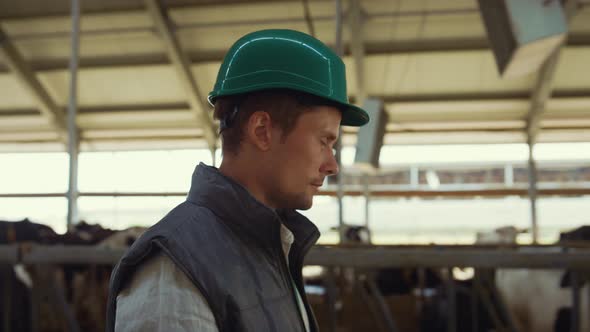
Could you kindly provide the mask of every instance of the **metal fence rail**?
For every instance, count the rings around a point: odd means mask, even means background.
[[[340,266],[363,268],[401,267],[460,267],[491,268],[574,269],[590,269],[590,247],[534,246],[494,247],[454,245],[450,246],[434,246],[316,246],[312,248],[305,261],[305,265]],[[9,264],[21,263],[26,264],[115,264],[126,250],[86,246],[13,244],[15,245],[0,245],[0,263]]]
[[[386,247],[365,247],[353,248],[331,247],[315,247],[308,255],[305,263],[309,265],[336,266],[345,266],[361,268],[402,267],[463,267],[486,268],[520,268],[543,269],[563,269],[568,268],[581,269],[590,268],[590,248],[582,248],[533,246],[506,248],[459,246],[441,246],[404,248],[404,247]]]
[[[572,331],[579,331],[581,310],[579,272],[590,270],[590,248],[586,244],[575,246],[516,246],[510,247],[454,245],[456,246],[315,246],[308,255],[305,264],[327,266],[329,271],[338,266],[356,268],[367,270],[389,267],[408,267],[423,268],[427,267],[446,268],[449,274],[452,267],[472,267],[479,271],[491,271],[495,268],[564,269],[570,269],[573,276],[572,299],[574,306],[572,313]],[[86,246],[14,244],[12,245],[0,245],[0,268],[20,263],[37,268],[49,269],[57,264],[96,264],[115,265],[126,250]],[[488,310],[496,319],[497,328],[518,332],[493,284],[489,283],[486,288],[478,284],[476,296],[481,296],[483,300],[487,300]],[[70,325],[69,330],[76,331],[78,326],[67,304],[61,298],[61,292],[57,292],[54,301],[57,308],[61,308]],[[395,322],[381,302],[378,316],[385,320],[387,331],[396,331]],[[456,331],[456,309],[454,305],[450,312],[449,331]],[[449,299],[453,300],[456,291],[449,282]],[[378,292],[373,290],[371,300],[383,300]],[[327,293],[334,298],[336,290]],[[4,297],[7,302],[10,296],[7,292]],[[334,321],[330,330],[336,329]],[[55,289],[53,282],[48,289]],[[500,317],[508,317],[502,323]],[[33,295],[43,290],[39,288]]]

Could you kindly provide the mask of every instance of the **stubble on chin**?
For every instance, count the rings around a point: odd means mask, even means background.
[[[313,204],[313,195],[310,196],[306,193],[302,193],[295,195],[284,195],[282,202],[282,208],[298,210],[307,210],[311,208]]]

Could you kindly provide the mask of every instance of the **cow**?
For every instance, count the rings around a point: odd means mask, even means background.
[[[590,240],[590,226],[584,225],[570,231],[560,233],[559,243],[564,244],[573,244],[580,243],[588,245],[588,243]]]
[[[377,269],[373,275],[377,286],[382,295],[386,296],[393,295],[399,295],[412,293],[414,289],[421,287],[426,288],[435,288],[443,283],[439,271],[431,269],[399,268],[390,267],[392,268],[383,268]],[[358,245],[362,246],[370,244],[370,232],[366,226],[344,224],[339,227],[334,227],[330,230],[338,230],[342,227],[343,238],[341,243],[351,246]],[[349,283],[355,282],[349,273],[345,273],[347,279]]]
[[[460,271],[453,271],[444,284],[439,286],[434,294],[433,298],[426,302],[423,309],[421,324],[421,331],[428,332],[447,332],[448,324],[452,310],[455,316],[456,332],[472,332],[479,331],[486,332],[496,330],[489,311],[482,298],[482,293],[476,290],[474,286],[475,281],[472,274],[467,271],[463,271],[463,279],[456,278]],[[517,235],[527,231],[513,226],[504,226],[489,232],[476,232],[476,245],[489,245],[512,246],[516,244]],[[481,286],[494,286],[493,275],[484,271],[479,271],[478,281]],[[454,290],[454,308],[450,305],[450,284]],[[492,306],[497,306],[496,300],[490,296],[489,300]]]
[[[97,247],[101,248],[116,249],[127,249],[148,229],[144,227],[135,226],[126,229],[112,234],[98,243]]]
[[[0,284],[3,288],[2,293],[9,293],[8,302],[0,300],[0,313],[7,313],[10,318],[11,331],[29,331],[31,328],[31,308],[32,299],[30,295],[30,290],[32,283],[31,277],[22,264],[18,264],[13,266],[7,265],[0,267]],[[57,234],[48,226],[33,222],[27,218],[19,221],[0,221],[0,245],[7,245],[29,243],[33,243],[48,244]],[[5,326],[3,319],[8,316],[0,315],[0,326]],[[8,307],[4,306],[8,303]]]
[[[11,316],[11,331],[27,332],[32,330],[31,323],[33,319],[31,315],[32,292],[40,292],[44,289],[35,289],[35,284],[41,280],[48,280],[55,283],[52,287],[64,292],[60,295],[56,292],[50,292],[40,297],[37,324],[42,332],[63,331],[66,323],[60,313],[56,313],[55,304],[50,303],[45,295],[60,296],[70,305],[72,316],[76,318],[81,331],[104,331],[104,321],[109,279],[112,269],[111,265],[81,264],[54,265],[53,273],[50,277],[46,268],[42,270],[30,269],[21,265],[0,269],[0,286],[8,285],[10,292],[10,308],[4,308],[6,301],[0,301],[0,312],[7,313]],[[61,245],[82,245],[111,250],[128,248],[146,229],[141,227],[134,227],[121,231],[107,229],[97,224],[89,224],[83,221],[74,225],[64,234],[57,234],[49,227],[26,219],[18,222],[0,221],[0,244],[24,244]],[[0,315],[0,327],[4,326],[4,315]]]
[[[330,315],[326,305],[332,296],[340,323],[352,331],[368,331],[377,330],[384,325],[382,314],[373,315],[379,311],[379,297],[385,303],[398,329],[402,331],[418,331],[421,307],[419,302],[432,294],[438,286],[443,282],[438,270],[426,268],[422,269],[397,267],[373,269],[358,269],[347,267],[332,268],[329,275],[326,269],[315,278],[307,278],[306,282],[312,293],[308,293],[321,329],[327,329]],[[335,226],[332,230],[341,232],[343,236],[341,243],[349,247],[361,247],[370,245],[370,231],[364,226],[343,224],[343,229]],[[334,289],[335,293],[330,295],[328,289]]]
[[[75,245],[96,245],[117,232],[116,230],[105,228],[98,224],[90,224],[82,220],[78,223],[74,224],[65,234],[59,234],[48,240],[52,244]]]
[[[481,245],[515,245],[517,242],[517,236],[522,233],[526,233],[529,231],[526,229],[520,229],[513,226],[506,226],[497,228],[491,232],[476,232],[476,244]]]
[[[11,266],[0,266],[0,293],[3,299],[0,303],[0,331],[6,332],[21,331],[26,332],[31,330],[31,300],[29,287],[23,282]],[[3,327],[7,326],[4,320],[7,316],[10,320],[9,325],[10,331],[5,331]]]
[[[32,222],[27,218],[20,221],[0,221],[0,244],[8,244],[28,242],[40,243],[42,244],[51,242],[51,239],[58,235],[48,226]]]
[[[521,332],[536,332],[569,331],[571,313],[572,301],[572,291],[568,288],[562,288],[560,284],[565,272],[559,270],[499,269],[496,274],[496,284],[517,324]],[[581,296],[581,311],[580,322],[581,331],[589,331],[587,310],[588,306],[588,296]],[[581,290],[582,294],[588,294],[588,285]],[[570,312],[570,314],[564,316],[563,312]]]
[[[497,269],[495,277],[496,286],[514,319],[516,325],[520,332],[538,332],[569,331],[571,324],[572,292],[570,287],[569,278],[570,273],[561,270],[549,269],[532,270],[528,269]],[[590,241],[590,227],[584,226],[573,231],[561,234],[559,244],[565,244],[573,242]],[[590,322],[587,314],[589,305],[587,296],[581,296],[580,331],[590,331]],[[504,228],[504,232],[496,233],[504,236],[499,242],[505,244],[515,240],[519,230],[513,228],[511,232]],[[587,285],[580,289],[581,294],[587,294],[589,290]]]

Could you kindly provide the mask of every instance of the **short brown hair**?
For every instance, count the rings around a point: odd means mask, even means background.
[[[222,127],[220,133],[222,141],[222,149],[224,154],[230,153],[237,154],[244,134],[244,126],[253,113],[261,110],[267,112],[270,116],[274,124],[278,125],[282,132],[282,137],[285,138],[293,129],[299,117],[313,106],[318,106],[323,105],[328,106],[341,107],[337,103],[305,93],[297,91],[285,89],[271,89],[245,94],[220,97],[215,101],[214,118],[222,122],[229,117],[237,105],[238,111],[227,128]]]

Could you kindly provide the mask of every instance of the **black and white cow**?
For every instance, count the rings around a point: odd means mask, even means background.
[[[54,269],[57,285],[64,290],[63,298],[71,305],[72,312],[78,322],[81,330],[89,332],[104,331],[104,321],[109,279],[112,269],[112,265],[98,265],[90,263],[84,264],[69,264],[58,266]],[[104,228],[100,225],[81,222],[75,225],[66,234],[57,234],[49,227],[26,219],[18,222],[0,221],[0,244],[15,244],[22,245],[26,243],[49,245],[83,245],[106,249],[126,249],[146,230],[141,227],[133,227],[127,230],[119,231]],[[0,294],[4,295],[6,284],[10,289],[10,306],[5,308],[6,301],[0,301],[0,313],[7,313],[11,318],[11,331],[27,332],[31,330],[31,306],[32,302],[31,291],[37,291],[33,287],[39,276],[36,272],[47,275],[47,270],[31,270],[18,264],[17,266],[0,266]],[[60,331],[64,329],[64,321],[61,315],[51,303],[41,297],[37,324],[42,331]],[[0,332],[3,330],[5,314],[1,314],[0,319]]]
[[[496,274],[496,285],[514,319],[520,332],[566,332],[571,330],[572,292],[569,277],[571,273],[562,270],[548,269],[533,270],[529,269],[497,269]],[[581,289],[580,331],[590,331],[590,317],[587,313],[589,307],[588,298],[589,286],[586,282]],[[590,226],[584,226],[575,230],[561,234],[559,244],[585,241],[590,243]],[[505,234],[507,238],[515,239],[517,234]]]

